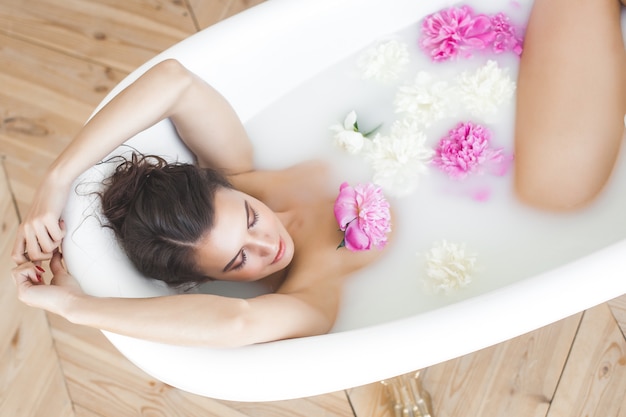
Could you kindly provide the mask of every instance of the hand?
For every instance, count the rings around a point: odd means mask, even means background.
[[[54,181],[52,186],[48,180],[42,184],[39,188],[28,213],[20,225],[18,229],[12,253],[13,260],[19,265],[28,262],[36,262],[50,259],[53,253],[60,245],[65,234],[64,222],[59,218],[66,203],[69,188]]]
[[[62,262],[62,256],[59,251],[55,251],[50,262],[50,267],[53,277],[49,285],[46,285],[42,278],[42,274],[45,272],[38,263],[29,262],[21,264],[12,270],[12,275],[17,288],[18,299],[31,307],[40,308],[60,315],[67,318],[67,312],[74,298],[85,295],[77,281],[68,273]]]

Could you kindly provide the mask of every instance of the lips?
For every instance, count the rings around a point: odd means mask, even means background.
[[[285,246],[283,241],[282,238],[279,238],[279,243],[277,252],[275,257],[271,264],[273,264],[281,260],[283,256],[285,251]]]

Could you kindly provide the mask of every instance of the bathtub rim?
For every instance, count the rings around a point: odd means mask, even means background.
[[[413,316],[386,323],[315,337],[283,341],[231,350],[180,348],[143,341],[104,332],[106,336],[123,354],[144,371],[169,384],[196,394],[233,401],[272,401],[312,396],[366,384],[445,361],[495,344],[554,322],[626,292],[626,283],[619,283],[619,271],[626,270],[626,264],[613,254],[626,252],[626,241],[621,241],[577,261],[466,300]],[[357,0],[323,0],[305,3],[286,0],[271,0],[217,24],[188,38],[145,63],[118,84],[99,105],[96,111],[153,64],[167,58],[176,58],[195,72],[206,74],[208,70],[195,63],[197,51],[193,47],[211,38],[233,38],[240,49],[247,40],[235,32],[242,25],[267,34],[256,42],[276,40],[299,21],[309,21],[311,14],[338,9],[348,12],[359,6]],[[219,80],[224,70],[215,68],[210,71],[218,89],[228,98],[244,122],[292,87],[267,93],[263,86]],[[364,21],[371,19],[381,24],[368,32],[373,39],[406,26],[391,16],[381,18],[372,8],[364,11]],[[164,355],[184,351],[187,355],[178,358],[205,364],[195,368],[195,381],[175,361],[164,368],[161,363]],[[350,49],[337,47],[318,52],[329,53],[329,65],[369,43],[352,34]],[[249,360],[252,355],[266,358],[267,363],[227,370],[219,365],[226,359],[241,358]],[[282,62],[284,85],[296,83],[288,75],[304,65],[310,77],[322,69],[312,64],[307,68],[304,62]],[[432,2],[427,6],[414,1],[398,0],[395,4],[415,10],[437,9],[452,4],[446,1]],[[418,328],[435,335],[431,341],[437,348],[426,348],[419,338],[404,331],[409,328]],[[229,58],[237,62],[236,50],[214,45],[212,58],[215,62]],[[273,357],[289,360],[292,366],[279,372],[269,367]],[[572,296],[555,308],[553,294],[566,290]],[[307,357],[307,361],[291,356],[296,352],[307,352],[309,343],[315,345],[315,354]],[[533,300],[533,312],[518,320],[519,311],[525,310],[524,300]],[[265,377],[262,383],[245,379],[251,368]],[[461,324],[453,319],[466,310],[474,313],[461,315],[467,320]],[[268,25],[269,16],[289,19]],[[216,374],[221,376],[210,385],[206,377]],[[537,287],[553,289],[536,296]],[[379,357],[386,362],[380,367],[372,365]],[[443,319],[446,325],[432,324],[433,318]],[[413,21],[408,12],[396,17]],[[250,90],[256,88],[255,100],[249,100]],[[293,384],[295,376],[302,382],[306,377],[307,384]],[[360,354],[346,348],[356,344]],[[496,306],[498,321],[491,321]],[[585,294],[583,303],[573,296]],[[588,279],[589,274],[599,275],[597,279]],[[410,357],[411,361],[393,359]],[[486,311],[485,303],[492,307]]]
[[[195,394],[226,400],[252,402],[286,400],[324,394],[367,384],[430,366],[486,348],[556,322],[607,301],[615,297],[615,283],[626,268],[626,259],[620,260],[619,254],[626,253],[626,239],[555,269],[466,300],[403,319],[325,335],[281,341],[229,350],[171,347],[108,333],[104,333],[122,353],[140,368],[164,382]],[[142,347],[153,347],[155,352],[185,352],[185,362],[195,355],[199,363],[211,359],[193,370],[200,373],[214,371],[223,377],[219,380],[205,381],[201,388],[189,380],[189,374],[176,368],[155,370]],[[272,375],[261,383],[245,378],[251,371],[263,375]],[[280,369],[273,368],[272,358],[279,358],[291,366]],[[238,368],[222,368],[221,363],[232,365],[231,358],[239,360]],[[424,343],[422,337],[406,331],[419,328],[428,340]],[[555,309],[554,294],[562,293],[561,303]],[[626,281],[622,279],[618,291],[626,293]],[[299,353],[307,353],[305,362],[293,355]],[[293,384],[294,376],[301,382],[306,377],[307,384]],[[262,363],[250,363],[251,358],[266,361]],[[533,303],[531,309],[527,303],[530,299]],[[598,277],[590,281],[589,275]]]

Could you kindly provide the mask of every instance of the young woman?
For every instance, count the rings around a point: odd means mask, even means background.
[[[157,64],[112,100],[88,122],[53,164],[38,190],[30,210],[18,230],[13,256],[18,266],[13,272],[20,299],[27,304],[59,314],[72,322],[139,338],[174,344],[213,346],[237,346],[324,333],[331,329],[337,315],[344,279],[351,273],[367,265],[381,255],[379,250],[352,252],[336,248],[343,237],[334,218],[333,203],[339,189],[322,163],[310,162],[280,171],[258,171],[253,169],[251,145],[244,129],[230,105],[211,87],[174,60],[167,60]],[[102,196],[104,212],[130,257],[141,270],[173,284],[210,279],[241,281],[265,280],[276,292],[246,300],[203,294],[187,294],[143,299],[99,298],[86,295],[64,267],[58,248],[64,236],[64,230],[59,218],[74,179],[126,140],[164,118],[172,121],[182,139],[197,157],[197,166],[168,164],[155,158],[134,157],[118,167]],[[50,286],[40,281],[40,262],[49,258],[53,278]]]
[[[527,29],[518,80],[517,99],[515,162],[515,188],[521,200],[533,206],[549,210],[571,210],[586,205],[600,192],[611,173],[624,135],[624,116],[626,112],[626,57],[620,24],[620,0],[535,0]]]

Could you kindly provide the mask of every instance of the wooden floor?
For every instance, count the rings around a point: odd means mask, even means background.
[[[234,403],[199,397],[174,389],[142,373],[117,352],[98,331],[75,326],[59,318],[19,304],[8,272],[12,266],[9,253],[20,217],[27,208],[46,168],[72,137],[107,92],[134,68],[169,46],[207,26],[260,2],[258,0],[1,0],[0,5],[0,349],[0,417],[43,416],[47,417],[206,416],[236,417],[295,416],[392,417],[381,384],[374,384],[312,398],[269,403]],[[626,343],[623,331],[626,327],[626,298],[620,298],[539,330],[491,348],[429,368],[424,375],[425,388],[431,393],[435,416],[569,417],[578,416],[603,417],[626,416]],[[384,361],[383,357],[370,360]]]

